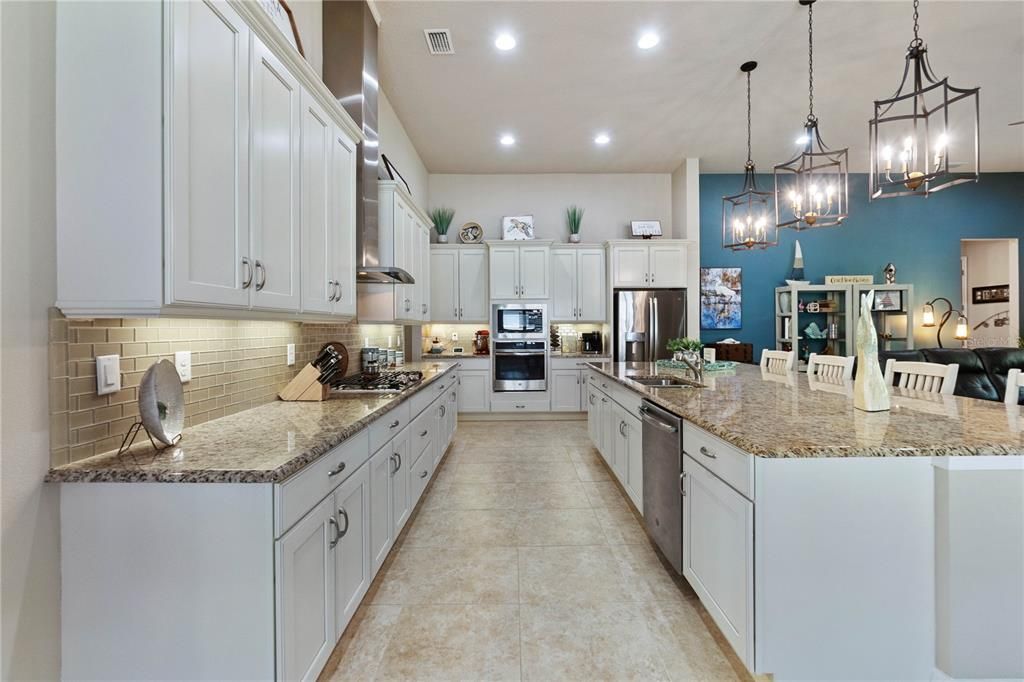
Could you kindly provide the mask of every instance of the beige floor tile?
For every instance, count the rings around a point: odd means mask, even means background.
[[[578,458],[574,457],[572,460],[577,472],[578,477],[581,481],[590,482],[611,481],[611,477],[604,463],[591,456],[587,455]]]
[[[517,479],[518,464],[513,462],[470,462],[462,461],[451,478],[452,482],[485,484],[496,483],[514,483]]]
[[[485,484],[455,481],[423,503],[425,509],[474,510],[511,510],[516,508],[518,497],[518,486],[514,483],[489,483]]]
[[[518,566],[516,549],[511,547],[425,547],[403,546],[381,582],[373,598],[373,604],[414,605],[421,604],[518,604]]]
[[[622,602],[640,601],[640,595],[625,582],[621,562],[617,560],[607,546],[584,546],[580,547],[519,547],[520,601],[525,604],[566,604]]]
[[[626,580],[633,588],[639,600],[671,604],[675,604],[695,598],[695,594],[683,577],[676,573],[668,563],[664,563],[655,549],[649,545],[615,545],[611,547],[613,553],[620,562],[621,568]]]
[[[620,491],[618,486],[615,482],[609,481],[597,482],[584,482],[583,486],[592,507],[599,508],[618,509],[626,511],[630,509],[629,503]]]
[[[515,465],[515,479],[517,483],[538,482],[574,482],[579,480],[574,466],[571,461],[567,460],[563,462],[522,462]]]
[[[499,510],[466,510],[424,509],[417,517],[406,535],[403,546],[449,547],[482,546],[515,546],[513,541],[517,522],[514,512]]]
[[[604,545],[606,541],[604,532],[592,509],[535,509],[516,511],[517,522],[515,540],[517,546],[535,546],[539,545],[558,546],[585,545]]]
[[[538,509],[586,509],[590,508],[589,500],[581,483],[574,481],[564,482],[545,482],[523,483],[516,484],[515,503],[516,508],[521,510]]]
[[[627,506],[623,505],[611,507],[594,507],[595,514],[606,536],[606,541],[610,544],[629,544],[650,545],[650,539],[641,522]]]
[[[381,660],[377,678],[384,680],[520,680],[519,606],[506,606],[426,606],[404,607],[394,628],[394,632]]]
[[[697,680],[708,681],[743,680],[749,678],[733,652],[723,648],[729,646],[725,641],[718,642],[705,625],[699,613],[699,602],[687,602],[679,605],[654,604],[652,610],[663,624],[657,631],[660,647],[660,653],[669,677],[674,680],[685,681]],[[739,676],[730,660],[731,658],[744,674]]]
[[[568,449],[561,446],[524,446],[520,447],[510,446],[480,446],[473,444],[457,450],[461,461],[476,462],[521,462],[544,461],[570,461]]]
[[[521,610],[523,680],[667,680],[669,676],[664,664],[663,635],[657,630],[665,625],[647,605],[639,604],[604,603],[583,605],[567,608],[563,605],[524,605]]]
[[[340,644],[340,649],[336,654],[339,658],[338,668],[327,678],[333,682],[370,680],[377,676],[384,653],[395,632],[395,627],[402,609],[397,606],[369,606],[360,607],[345,633]]]

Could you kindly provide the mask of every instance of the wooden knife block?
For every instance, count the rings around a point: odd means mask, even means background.
[[[279,394],[280,399],[286,401],[324,401],[329,395],[329,387],[319,384],[320,371],[311,364],[307,364]]]

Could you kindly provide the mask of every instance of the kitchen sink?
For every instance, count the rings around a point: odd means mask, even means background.
[[[632,376],[634,377],[626,377],[631,381],[650,387],[659,388],[669,387],[678,388],[700,388],[701,385],[689,380],[668,376]]]

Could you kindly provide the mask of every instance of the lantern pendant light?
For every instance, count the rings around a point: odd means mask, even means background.
[[[750,83],[751,73],[757,66],[757,61],[748,61],[741,65],[740,70],[746,74],[747,94],[747,158],[744,170],[744,180],[742,190],[739,194],[723,197],[722,216],[722,243],[724,248],[736,251],[767,248],[778,244],[778,232],[771,214],[772,192],[758,190],[756,181],[755,168],[751,153],[751,96]]]
[[[977,182],[979,178],[979,88],[959,88],[949,85],[948,78],[937,79],[929,64],[926,46],[919,36],[919,0],[913,0],[914,37],[907,48],[903,77],[895,96],[874,102],[874,116],[869,123],[870,169],[869,173],[870,199],[915,195],[927,197],[931,193],[965,182]],[[965,167],[961,173],[951,173],[950,157],[956,151],[959,163]]]
[[[799,0],[799,4],[808,8],[809,113],[804,125],[804,133],[798,141],[804,147],[800,154],[787,162],[774,166],[776,223],[778,228],[800,230],[840,225],[848,216],[848,148],[830,150],[822,141],[813,107],[813,0]]]

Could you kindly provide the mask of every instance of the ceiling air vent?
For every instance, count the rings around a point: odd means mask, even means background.
[[[430,54],[435,55],[449,55],[454,54],[454,50],[451,39],[450,31],[447,29],[425,29],[424,31],[426,40]]]

